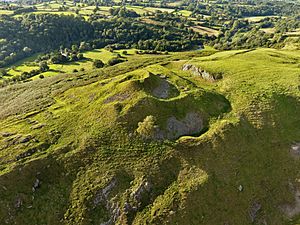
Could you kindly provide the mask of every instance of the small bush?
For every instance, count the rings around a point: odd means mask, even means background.
[[[156,121],[155,117],[151,115],[148,115],[143,121],[138,123],[137,133],[141,136],[146,139],[151,139],[155,137],[155,134],[157,130],[158,126],[154,124],[156,123]]]
[[[104,63],[100,60],[96,60],[93,62],[93,66],[96,68],[100,68],[104,67]]]
[[[112,66],[122,62],[125,61],[119,58],[113,58],[108,61],[108,65]]]

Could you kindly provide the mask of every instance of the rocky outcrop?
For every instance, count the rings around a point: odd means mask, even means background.
[[[38,152],[46,151],[50,146],[50,144],[46,143],[42,143],[40,144],[35,147],[31,148],[24,152],[19,154],[19,155],[16,156],[16,159],[17,161],[31,156],[32,155]]]
[[[165,80],[161,80],[160,84],[154,89],[152,93],[154,97],[165,99],[169,97],[170,87],[170,83]]]
[[[163,127],[159,126],[154,122],[153,121],[154,125],[150,125],[148,120],[146,124],[147,125],[142,125],[144,126],[143,130],[147,131],[144,136],[140,133],[142,132],[136,131],[145,138],[159,140],[168,139],[173,140],[171,139],[176,139],[182,136],[189,136],[198,134],[203,130],[204,126],[204,122],[202,116],[198,113],[194,112],[190,112],[186,114],[184,118],[180,119],[179,119],[174,116],[167,118],[166,123],[166,127]],[[141,122],[140,121],[139,126],[141,126]],[[150,129],[152,130],[150,133]],[[142,123],[145,123],[145,119],[144,122]],[[146,117],[147,118],[150,116]]]
[[[190,71],[193,75],[202,77],[204,79],[210,81],[215,81],[222,78],[221,74],[214,75],[210,73],[203,69],[199,68],[194,65],[190,64],[184,64],[182,68],[183,71]]]
[[[102,223],[99,225],[110,225],[115,223],[119,217],[120,215],[120,208],[118,203],[111,202],[109,199],[109,195],[113,189],[117,184],[117,181],[114,177],[108,184],[108,185],[101,189],[97,191],[96,195],[93,201],[93,208],[95,208],[101,204],[105,206],[106,210],[110,213],[110,217],[108,221]]]
[[[184,118],[180,120],[173,116],[167,119],[167,125],[165,133],[165,137],[169,139],[175,139],[181,136],[188,135],[193,135],[199,133],[203,128],[203,120],[200,114],[195,112],[188,112]]]
[[[290,204],[286,204],[281,206],[281,208],[285,215],[289,218],[293,218],[295,216],[300,214],[300,192],[298,189],[297,191],[295,191],[294,198],[294,200],[295,198],[294,203]]]
[[[254,223],[256,219],[258,214],[262,207],[260,203],[258,202],[254,202],[251,206],[249,212],[249,216],[252,223]]]
[[[150,182],[146,180],[143,180],[141,184],[138,187],[138,188],[131,193],[131,197],[134,199],[137,204],[137,208],[138,207],[141,205],[142,201],[145,196],[146,195],[150,193],[152,186]]]

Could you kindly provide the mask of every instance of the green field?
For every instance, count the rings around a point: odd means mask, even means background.
[[[13,11],[9,10],[1,10],[0,8],[0,15],[9,15],[13,14]]]
[[[64,64],[49,64],[50,71],[45,72],[40,74],[47,76],[52,76],[63,73],[72,73],[75,69],[79,71],[79,70],[83,68],[86,70],[84,71],[89,71],[93,69],[93,62],[95,59],[99,59],[106,63],[108,62],[108,60],[116,56],[117,53],[122,53],[122,50],[112,53],[104,49],[94,49],[96,50],[86,52],[83,54],[85,59],[81,61],[76,62],[72,62]],[[37,55],[36,55],[29,58],[23,60],[11,66],[14,69],[9,69],[8,71],[9,77],[13,76],[20,75],[24,72],[30,72],[31,70],[38,69],[38,64],[34,63],[35,58],[36,59]],[[134,49],[130,50],[127,50],[130,57],[130,54],[134,54]],[[36,76],[32,78],[35,79],[39,77],[39,75]]]
[[[250,22],[259,22],[264,19],[267,18],[278,17],[276,16],[254,16],[250,17],[245,17],[244,19],[249,21]]]

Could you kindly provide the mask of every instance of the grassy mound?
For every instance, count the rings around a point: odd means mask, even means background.
[[[136,58],[120,64],[91,72],[56,76],[0,89],[0,196],[0,221],[4,224],[120,224],[267,224],[297,224],[297,214],[292,215],[284,209],[293,210],[296,204],[295,197],[299,187],[299,160],[289,149],[300,140],[299,114],[300,110],[299,73],[300,51],[281,51],[269,49],[258,49],[253,51],[199,52],[178,53],[166,56],[151,56]],[[143,139],[136,132],[139,123],[150,115],[154,116],[161,135],[160,141]],[[212,73],[221,73],[223,78],[214,82],[210,82],[188,71],[182,71],[182,65],[189,63]],[[185,127],[189,131],[197,122],[200,117],[203,126],[195,132],[179,132],[178,127]]]

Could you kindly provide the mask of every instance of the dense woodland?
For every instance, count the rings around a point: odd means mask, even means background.
[[[19,4],[2,3],[0,10],[10,10],[14,14],[0,16],[0,67],[5,67],[36,53],[50,53],[65,48],[69,48],[73,45],[80,47],[81,42],[85,43],[80,50],[88,50],[105,47],[109,45],[111,49],[135,48],[143,50],[168,51],[179,51],[197,49],[204,44],[212,46],[217,49],[233,49],[263,47],[270,47],[281,48],[288,42],[300,43],[300,39],[297,35],[291,39],[286,34],[290,32],[298,31],[300,27],[300,4],[296,2],[284,3],[280,1],[233,1],[199,2],[187,0],[173,6],[174,1],[149,2],[127,1],[120,2],[106,1],[96,2],[86,1],[74,1],[73,4],[76,9],[72,9],[76,15],[34,14],[37,9],[36,4],[44,1],[25,1]],[[129,8],[129,6],[141,6],[162,7],[175,10],[172,12],[158,10],[140,14]],[[96,6],[88,19],[80,15],[79,11],[81,6]],[[198,25],[214,29],[218,32],[218,35],[208,35],[194,30]],[[254,23],[243,18],[251,16],[266,16],[261,20]],[[102,6],[110,6],[108,16],[99,12]],[[64,2],[56,1],[62,5],[58,10],[67,11],[70,7]],[[191,16],[183,16],[179,10],[189,10]],[[272,29],[272,32],[264,32],[265,28]],[[45,6],[49,3],[44,2]]]
[[[0,67],[6,66],[34,53],[51,51],[60,47],[69,47],[73,44],[78,44],[83,41],[87,42],[85,50],[89,50],[93,48],[100,48],[110,44],[114,49],[135,47],[140,49],[166,51],[178,51],[190,49],[194,46],[202,44],[202,40],[200,35],[190,30],[165,24],[162,29],[157,25],[132,22],[128,17],[115,17],[108,20],[103,19],[87,21],[80,17],[46,14],[35,15],[31,14],[19,18],[6,17],[5,20],[0,21],[0,41]]]

